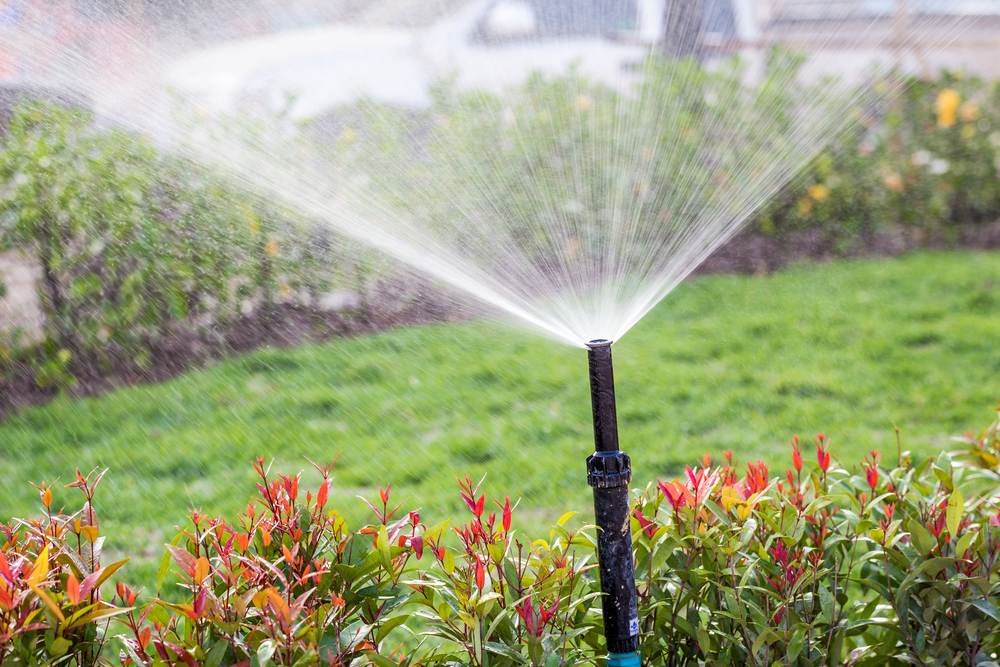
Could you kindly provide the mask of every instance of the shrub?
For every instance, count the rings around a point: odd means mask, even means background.
[[[859,110],[859,125],[821,153],[801,178],[794,180],[761,214],[757,227],[769,233],[807,229],[819,230],[844,251],[867,247],[875,233],[900,228],[916,245],[931,240],[958,241],[963,226],[995,222],[1000,214],[1000,155],[997,150],[1000,143],[1000,88],[976,78],[965,78],[946,72],[934,80],[911,79],[883,103],[884,108]]]
[[[260,459],[253,465],[259,477],[258,496],[233,523],[193,513],[190,524],[167,549],[180,578],[183,602],[152,601],[139,616],[130,612],[125,621],[129,632],[120,639],[134,664],[149,664],[151,659],[216,664],[317,664],[349,664],[362,657],[376,664],[416,664],[400,648],[407,645],[420,645],[419,664],[501,664],[522,652],[538,661],[560,654],[560,665],[576,662],[565,640],[594,625],[583,622],[592,595],[565,548],[574,538],[564,531],[552,545],[537,543],[528,548],[513,540],[510,498],[495,512],[486,513],[486,498],[466,479],[461,493],[474,517],[468,525],[456,530],[458,548],[445,544],[447,523],[428,528],[416,511],[400,513],[387,485],[368,503],[373,521],[352,531],[338,512],[327,507],[331,467],[322,468],[319,489],[301,496],[298,476],[271,476]],[[430,643],[407,628],[426,627],[428,636],[442,640]],[[168,570],[161,568],[161,582]]]
[[[104,473],[93,473],[85,477],[78,472],[74,482],[68,485],[83,494],[83,506],[78,510],[70,513],[54,510],[53,490],[45,484],[38,486],[44,516],[39,519],[0,525],[0,536],[5,540],[0,556],[0,664],[76,664],[80,665],[107,664],[107,658],[101,658],[105,645],[105,630],[110,619],[125,613],[134,599],[129,597],[120,605],[102,599],[102,592],[110,577],[127,562],[120,561],[101,567],[101,556],[105,538],[101,534],[93,499]],[[121,593],[107,598],[121,601]]]
[[[177,589],[145,601],[123,582],[108,596],[101,591],[125,561],[101,567],[103,543],[92,499],[104,473],[79,474],[69,486],[83,493],[83,508],[71,514],[53,510],[52,488],[40,485],[43,518],[0,527],[4,540],[0,565],[0,664],[10,664],[263,665],[267,664],[482,665],[595,665],[603,651],[591,527],[571,528],[572,512],[562,517],[545,540],[523,541],[513,522],[517,503],[492,501],[470,479],[459,481],[459,493],[469,511],[468,523],[427,525],[417,512],[400,512],[387,485],[368,503],[372,520],[353,529],[328,502],[333,469],[321,466],[318,489],[302,493],[300,476],[271,475],[261,458],[255,462],[257,497],[232,522],[195,513],[165,552],[156,587],[174,579]],[[652,484],[635,494],[632,523],[638,578],[643,657],[648,664],[988,664],[1000,647],[1000,501],[996,495],[995,458],[1000,419],[979,437],[966,437],[967,451],[918,461],[898,450],[891,461],[873,451],[856,470],[842,469],[832,457],[829,439],[820,433],[810,447],[793,438],[790,470],[775,480],[764,463],[751,462],[739,473],[730,452],[718,466],[707,459],[679,479]],[[116,634],[120,653],[113,657],[111,635]]]
[[[335,185],[360,198],[366,186],[381,203],[455,238],[490,223],[544,270],[554,249],[583,263],[582,250],[605,247],[599,240],[613,220],[608,198],[635,202],[643,219],[661,221],[665,235],[688,223],[692,210],[720,211],[735,219],[757,205],[745,177],[745,164],[807,154],[788,125],[803,107],[816,117],[849,107],[845,100],[824,98],[821,87],[789,86],[799,63],[791,54],[774,52],[757,94],[745,91],[743,67],[737,60],[710,70],[690,61],[653,59],[639,72],[649,87],[622,126],[620,92],[587,80],[572,70],[560,76],[537,76],[502,95],[458,92],[441,84],[426,112],[406,113],[366,103],[338,111],[338,120],[351,124],[319,159]],[[46,343],[17,357],[33,369],[38,386],[64,388],[80,377],[142,376],[158,363],[177,363],[177,339],[193,340],[188,349],[224,352],[220,330],[250,312],[266,327],[282,302],[315,307],[332,286],[345,284],[360,295],[362,320],[376,320],[367,292],[388,270],[320,225],[303,220],[206,167],[162,152],[140,136],[96,125],[88,113],[37,102],[19,108],[0,152],[0,248],[17,247],[34,255],[44,271],[39,289],[46,316]],[[858,121],[757,213],[751,229],[765,236],[818,236],[821,251],[848,252],[961,241],[1000,216],[1000,86],[947,73],[933,80],[912,79],[878,108],[847,109]],[[587,239],[545,238],[537,221],[569,219]],[[645,266],[650,245],[663,241],[652,226],[631,248],[619,248]],[[280,141],[291,156],[288,134],[247,123],[254,144]],[[735,118],[760,129],[759,136],[735,141],[722,132]],[[607,158],[585,174],[575,174],[572,158],[595,150]],[[482,264],[506,260],[481,243],[484,255],[471,259]],[[305,131],[296,138],[311,146],[331,138]],[[635,148],[643,144],[671,148],[645,154]],[[0,358],[0,376],[10,373],[10,362]],[[655,100],[675,100],[666,111]]]
[[[322,480],[316,493],[299,494],[299,476],[271,476],[260,459],[254,466],[259,478],[257,503],[248,505],[246,513],[231,523],[193,513],[190,524],[167,549],[179,576],[183,602],[153,601],[143,614],[152,622],[153,634],[147,636],[140,618],[128,617],[129,634],[122,638],[131,661],[147,665],[151,659],[200,664],[267,664],[350,664],[354,659],[379,649],[389,631],[407,618],[398,609],[407,599],[407,588],[399,582],[413,554],[411,543],[420,519],[392,521],[388,487],[383,492],[377,523],[352,532],[338,513],[327,507],[331,468],[321,468]]]
[[[418,219],[422,226],[459,238],[471,227],[492,223],[498,234],[544,267],[555,250],[579,260],[578,253],[604,246],[596,241],[615,223],[608,201],[629,201],[641,219],[660,221],[660,229],[648,224],[636,248],[619,247],[619,253],[636,252],[641,264],[650,244],[663,243],[703,210],[724,212],[729,218],[751,217],[750,229],[767,236],[817,235],[825,252],[841,253],[958,242],[971,230],[1000,218],[1000,86],[946,72],[934,79],[888,77],[871,85],[898,90],[863,103],[833,86],[803,84],[795,79],[801,61],[793,55],[775,50],[757,87],[747,88],[744,67],[737,59],[715,68],[704,68],[693,62],[654,57],[643,66],[639,99],[622,102],[623,93],[589,80],[573,69],[559,76],[537,75],[502,94],[464,93],[442,84],[426,113],[406,115],[384,107],[363,106],[351,115],[359,130],[349,129],[350,145],[337,144],[338,158],[370,176],[356,181],[373,189],[372,195]],[[813,146],[819,152],[799,176],[782,185],[778,174],[770,174],[778,193],[756,193],[760,181],[746,178],[747,164],[761,167],[757,179],[768,181],[767,165],[792,167],[811,156]],[[581,239],[549,238],[539,220],[571,220]],[[841,115],[852,120],[851,129],[836,136],[803,137],[824,129],[833,132]],[[504,262],[487,251],[479,262]],[[896,241],[890,247],[878,237],[885,235]],[[600,164],[591,164],[593,153],[603,156]],[[745,127],[758,128],[753,135],[743,136]],[[660,147],[657,152],[639,150],[644,146]],[[427,197],[428,190],[448,196]]]
[[[7,185],[0,193],[0,238],[7,244],[22,246],[36,257],[41,269],[40,300],[45,310],[46,334],[53,352],[45,358],[65,357],[64,367],[81,371],[89,364],[104,372],[116,367],[148,367],[152,350],[177,322],[202,316],[217,320],[232,306],[232,292],[228,287],[243,259],[239,222],[230,215],[219,215],[223,189],[187,170],[181,182],[182,166],[161,160],[151,144],[120,131],[97,128],[85,112],[34,103],[20,109],[12,121],[4,149],[0,154],[0,177]]]
[[[633,235],[618,234],[616,252],[644,267],[650,262],[649,247],[676,248],[695,222],[718,225],[724,219],[743,218],[766,193],[756,192],[779,178],[766,164],[774,160],[787,169],[812,154],[800,145],[799,130],[792,126],[797,112],[821,127],[849,101],[833,87],[791,84],[803,60],[777,49],[769,54],[764,80],[749,87],[745,64],[734,58],[712,69],[690,60],[651,57],[638,68],[635,90],[625,92],[589,79],[575,68],[553,77],[539,73],[500,94],[460,90],[446,83],[436,88],[431,109],[412,115],[366,101],[350,114],[361,130],[350,129],[351,145],[336,145],[336,160],[347,164],[345,172],[361,171],[354,187],[367,187],[371,197],[405,213],[442,238],[461,239],[466,235],[481,236],[483,225],[491,226],[502,248],[514,247],[545,272],[556,254],[571,265],[589,266],[585,253],[604,253],[608,234],[629,217],[649,221]],[[471,237],[465,252],[477,252],[474,262],[491,269],[508,261],[508,251],[493,253],[491,246]],[[747,177],[747,166],[763,164],[755,177]],[[601,264],[607,258],[594,256],[589,261]]]
[[[945,455],[914,465],[902,457],[889,468],[874,450],[856,473],[832,465],[826,438],[819,434],[815,444],[817,470],[804,470],[798,439],[793,441],[793,467],[780,482],[772,480],[764,463],[748,463],[746,475],[739,479],[729,461],[721,466],[688,468],[685,480],[663,485],[643,497],[635,515],[642,528],[637,548],[645,626],[644,654],[656,664],[677,664],[701,660],[720,663],[883,664],[887,661],[922,664],[974,664],[1000,648],[1000,612],[994,604],[999,584],[1000,514],[992,497],[964,500],[950,456]]]
[[[207,345],[222,345],[220,330],[249,311],[268,316],[277,303],[309,301],[328,291],[336,278],[340,247],[315,228],[239,189],[223,176],[180,157],[161,152],[141,136],[96,124],[89,113],[35,102],[18,107],[0,154],[0,248],[19,247],[36,259],[43,275],[37,289],[45,317],[44,343],[20,357],[33,366],[39,387],[67,387],[79,377],[102,377],[149,371],[159,355],[176,359],[175,338],[193,338]]]

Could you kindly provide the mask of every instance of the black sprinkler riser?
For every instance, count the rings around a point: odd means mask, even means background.
[[[595,451],[602,452],[618,451],[619,447],[617,423],[615,391],[610,341],[596,340],[588,343],[588,357],[595,441]]]
[[[629,654],[637,651],[639,633],[632,543],[630,526],[628,485],[631,478],[631,463],[629,457],[618,449],[617,417],[610,341],[589,342],[589,364],[596,453],[587,458],[588,483],[593,488],[596,524],[598,528],[598,555],[601,584],[604,627],[609,652],[613,654]]]

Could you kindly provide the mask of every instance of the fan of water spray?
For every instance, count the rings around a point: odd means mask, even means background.
[[[195,45],[178,46],[180,31],[168,26],[158,34],[114,34],[126,49],[66,48],[27,21],[17,46],[23,58],[45,54],[44,77],[83,86],[109,120],[151,134],[165,146],[223,170],[257,196],[375,248],[553,338],[579,346],[596,337],[617,340],[743,225],[838,133],[884,110],[916,53],[910,41],[949,43],[962,25],[945,2],[659,2],[655,0],[495,0],[421,3],[419,12],[396,3],[336,3],[336,11],[311,9],[307,3],[248,11],[270,25],[263,30],[242,28],[219,3]],[[837,71],[847,53],[855,60],[851,71]]]
[[[273,7],[209,2],[152,18],[141,31],[119,20],[75,42],[50,23],[71,5],[60,3],[19,16],[10,47],[29,84],[81,90],[104,121],[149,135],[163,148],[226,175],[246,195],[297,219],[363,243],[535,330],[572,345],[588,347],[596,451],[587,461],[588,482],[593,488],[608,665],[636,665],[639,632],[629,518],[630,458],[619,448],[611,347],[839,134],[864,120],[872,133],[914,64],[928,55],[911,46],[949,45],[966,20],[947,9],[964,3],[923,1],[565,0],[435,0],[418,3],[295,0]],[[365,418],[375,423],[380,412],[366,405]],[[198,254],[202,239],[192,239],[188,251]],[[135,238],[134,243],[155,247],[156,239]]]

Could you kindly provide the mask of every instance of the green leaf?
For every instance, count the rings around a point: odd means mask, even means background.
[[[86,625],[102,619],[109,618],[127,613],[132,608],[119,608],[108,605],[101,608],[95,608],[71,622],[66,622],[66,631],[77,627]],[[93,608],[99,605],[92,605]]]
[[[740,539],[740,548],[742,548],[749,544],[754,535],[757,528],[757,523],[755,519],[749,518],[745,523],[741,532]]]
[[[763,646],[768,645],[778,640],[780,637],[777,631],[773,628],[768,627],[759,634],[754,641],[750,652],[755,655],[758,653]]]
[[[522,655],[510,646],[496,642],[486,642],[484,647],[487,652],[502,656],[513,660],[520,664]]]
[[[911,519],[907,523],[907,530],[910,534],[913,545],[922,556],[927,556],[933,549],[937,543],[935,539],[928,529],[916,520]]]
[[[406,614],[400,614],[384,621],[379,626],[376,634],[379,641],[381,641],[385,639],[393,629],[407,622],[410,618],[410,616]]]
[[[56,637],[51,643],[48,648],[50,653],[53,657],[58,657],[64,655],[71,646],[72,644],[70,640],[64,637]]]
[[[453,554],[450,550],[446,550],[444,554],[443,562],[442,564],[444,568],[446,573],[451,574],[455,570],[456,564],[455,556]]]
[[[931,577],[935,577],[944,569],[955,564],[955,559],[946,557],[936,557],[928,560],[922,563],[915,571],[916,574],[925,574]]]
[[[111,564],[100,570],[101,573],[98,577],[93,587],[93,590],[99,590],[102,585],[119,569],[127,563],[129,559],[126,558]]]
[[[975,531],[968,531],[959,539],[955,548],[955,554],[960,557],[968,550],[979,533]]]
[[[964,500],[962,495],[960,489],[956,487],[949,498],[946,511],[946,517],[947,527],[952,540],[956,539],[964,510]]]
[[[807,630],[807,626],[802,625],[798,625],[795,629],[786,649],[788,663],[794,663],[799,655],[804,645]]]
[[[275,651],[275,644],[270,640],[265,640],[260,644],[256,653],[256,661],[259,666],[262,667],[270,663],[271,658]]]
[[[702,653],[706,655],[711,655],[712,651],[712,644],[711,637],[707,630],[703,627],[699,627],[696,632],[696,636],[699,647]]]
[[[399,663],[387,657],[373,653],[366,656],[366,657],[379,667],[398,667]]]
[[[218,667],[221,665],[226,653],[227,647],[226,641],[222,639],[217,640],[208,653],[203,663],[204,667]]]
[[[985,599],[979,599],[971,602],[970,605],[974,607],[994,620],[1000,623],[1000,609],[990,601]]]

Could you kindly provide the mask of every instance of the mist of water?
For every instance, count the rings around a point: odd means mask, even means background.
[[[166,19],[155,34],[109,24],[106,48],[68,45],[46,30],[46,11],[22,19],[14,51],[49,83],[81,88],[107,120],[149,134],[165,147],[224,171],[257,196],[372,247],[492,307],[497,312],[550,337],[576,346],[594,338],[619,339],[748,220],[841,132],[882,112],[903,82],[917,32],[902,29],[916,22],[947,45],[963,27],[962,19],[941,19],[933,2],[901,3],[897,15],[854,14],[852,9],[804,30],[793,22],[772,24],[771,31],[741,27],[747,16],[727,14],[717,2],[705,17],[666,11],[655,2],[595,2],[421,2],[421,9],[359,9],[346,1],[331,18],[351,23],[287,30],[264,29],[251,38],[221,10],[191,40]],[[302,19],[289,8],[257,10],[273,26],[291,26]],[[705,48],[715,29],[734,31],[726,48]],[[838,72],[840,58],[869,52],[863,66]]]

